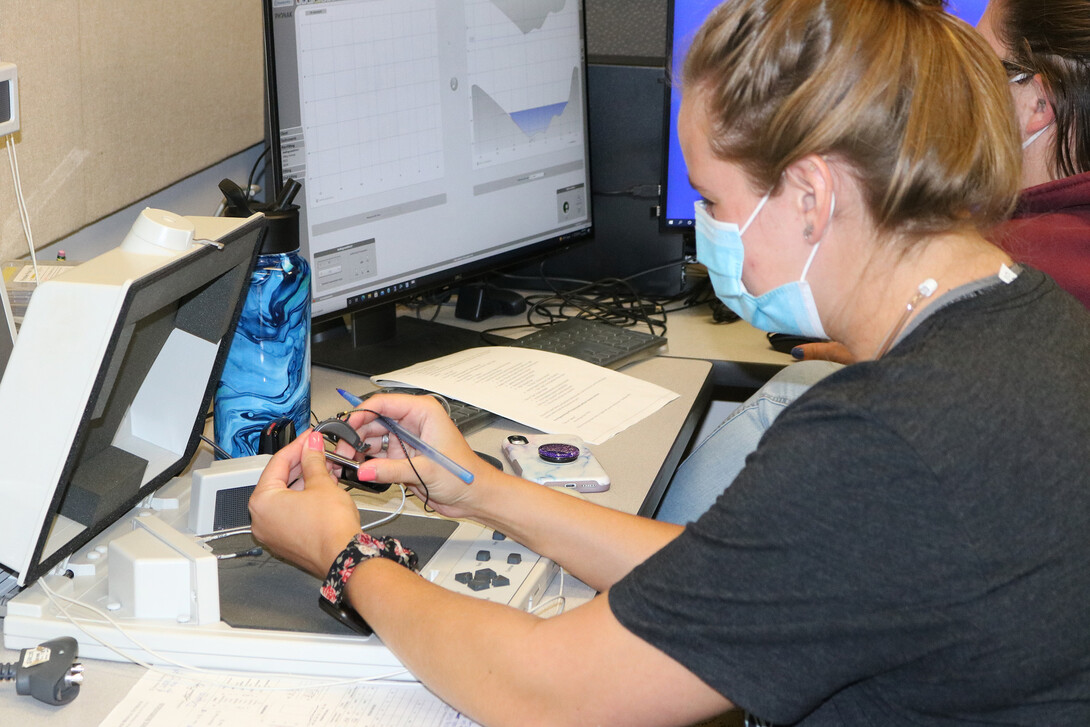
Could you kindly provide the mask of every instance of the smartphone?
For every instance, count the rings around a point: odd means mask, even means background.
[[[502,444],[503,453],[517,475],[534,482],[548,486],[570,489],[583,493],[601,492],[610,489],[610,478],[581,438],[573,435],[510,435]]]

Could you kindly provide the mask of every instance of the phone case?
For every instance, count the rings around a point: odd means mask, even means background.
[[[568,488],[583,493],[601,492],[610,489],[609,476],[581,438],[571,435],[513,435],[503,442],[502,451],[514,470],[515,474],[531,481],[548,486]],[[573,461],[560,463],[543,460],[539,455],[538,448],[545,444],[567,444],[579,448],[579,454]]]

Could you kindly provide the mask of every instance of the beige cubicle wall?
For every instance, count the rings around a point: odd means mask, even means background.
[[[41,247],[255,144],[263,138],[263,36],[261,0],[188,0],[181,2],[145,0],[0,0],[0,60],[18,65],[20,129],[13,137],[36,245]],[[5,150],[0,177],[0,258],[6,259],[27,253]]]

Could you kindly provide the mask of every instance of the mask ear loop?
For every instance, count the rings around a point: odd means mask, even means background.
[[[1022,149],[1025,150],[1053,125],[1051,121],[1050,123],[1040,129],[1022,142]]]
[[[771,194],[771,190],[769,190],[760,201],[743,226],[739,229],[739,235],[744,234],[751,224],[756,218],[758,214],[769,199]]]
[[[1046,131],[1052,126],[1054,122],[1049,122],[1046,126],[1037,131],[1022,142],[1022,149],[1025,150],[1031,145]],[[1008,84],[1020,84],[1028,80],[1032,77],[1030,73],[1025,72],[1021,72],[1012,77],[1008,80]]]

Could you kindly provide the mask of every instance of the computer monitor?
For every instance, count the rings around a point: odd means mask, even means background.
[[[666,89],[667,99],[665,106],[667,117],[663,127],[667,135],[664,144],[663,180],[661,187],[660,226],[668,230],[693,230],[695,225],[694,206],[700,195],[691,187],[677,134],[677,117],[681,102],[680,90],[676,85],[690,42],[708,14],[724,0],[670,0],[668,15],[668,40],[667,57],[670,62],[670,72]],[[947,0],[947,10],[975,27],[983,13],[988,0]]]
[[[584,16],[581,0],[333,0],[329,1],[265,0],[267,80],[273,172],[278,187],[291,177],[303,183],[299,197],[301,247],[312,268],[313,362],[370,375],[481,343],[478,334],[405,316],[395,319],[395,304],[414,294],[461,283],[470,277],[566,247],[591,234]],[[326,330],[325,321],[338,323],[350,313],[351,327]]]

